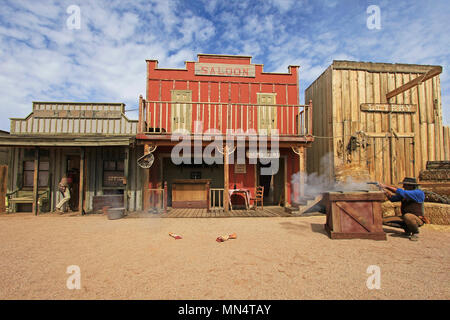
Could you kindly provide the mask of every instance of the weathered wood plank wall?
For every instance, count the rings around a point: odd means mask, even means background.
[[[120,103],[113,104],[89,103],[64,103],[42,102],[33,102],[33,111],[29,116],[24,119],[16,118],[11,118],[11,134],[81,134],[124,135],[136,134],[137,130],[138,120],[129,120],[125,115],[125,105]]]
[[[305,92],[305,101],[313,100],[314,109],[314,135],[332,137],[327,139],[317,137],[312,147],[308,149],[308,172],[315,172],[334,180],[334,174],[339,167],[347,165],[355,165],[367,170],[372,179],[396,184],[406,176],[418,177],[420,170],[424,169],[428,160],[443,160],[448,157],[448,129],[443,128],[440,83],[438,75],[386,101],[386,93],[423,74],[431,66],[381,64],[335,61]],[[383,112],[361,111],[361,103],[396,104],[417,104],[416,112]],[[347,150],[352,136],[359,138],[365,136],[367,144],[358,146],[352,151]],[[332,151],[331,161],[333,170],[324,169],[319,162]],[[390,131],[394,132],[394,138],[389,138]]]
[[[104,195],[103,176],[103,160],[124,158],[119,153],[125,154],[128,147],[121,147],[86,147],[85,160],[86,167],[84,192],[85,196],[84,208],[87,213],[93,208],[93,199],[95,195]],[[50,210],[54,211],[57,203],[63,198],[58,189],[58,183],[68,170],[67,165],[67,155],[80,155],[80,148],[48,148],[42,147],[41,150],[45,152],[48,151],[48,156],[40,158],[41,161],[49,161],[50,172],[51,176],[50,181],[51,195]],[[132,201],[129,200],[127,209],[131,211],[142,209],[142,185],[140,172],[136,162],[136,148],[130,148],[128,166],[128,192],[124,191]],[[26,148],[14,147],[9,154],[9,169],[7,175],[7,193],[22,187],[23,173],[23,162],[31,159],[30,155],[26,156]],[[17,209],[13,207],[13,212]]]

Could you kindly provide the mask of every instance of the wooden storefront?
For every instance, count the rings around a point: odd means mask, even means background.
[[[0,137],[0,145],[9,147],[9,163],[7,191],[11,196],[8,210],[12,212],[21,211],[45,212],[54,211],[57,203],[63,198],[58,189],[58,184],[62,177],[69,175],[73,181],[70,208],[75,211],[90,212],[100,210],[101,206],[113,203],[132,211],[141,209],[142,197],[142,186],[136,160],[143,150],[134,143],[138,121],[128,120],[124,113],[125,104],[118,103],[79,103],[57,102],[33,102],[33,112],[25,119],[11,118],[11,135]]]
[[[427,161],[449,159],[449,129],[443,126],[440,82],[439,75],[443,68],[439,66],[335,61],[305,90],[305,99],[313,101],[315,115],[313,122],[314,134],[316,141],[307,153],[307,172],[324,176],[331,180],[344,178],[338,176],[340,172],[361,174],[358,169],[368,172],[370,179],[396,184],[406,176],[418,177],[420,171],[425,169]]]
[[[153,161],[145,172],[144,199],[150,199],[149,194],[161,192],[164,187],[169,206],[172,199],[173,179],[202,179],[211,180],[210,189],[210,201],[215,203],[216,199],[227,211],[229,206],[229,197],[233,197],[233,190],[246,190],[251,197],[255,195],[256,187],[265,185],[265,200],[270,200],[272,204],[289,204],[302,195],[303,181],[292,179],[295,174],[306,170],[305,149],[311,146],[313,140],[311,122],[312,118],[311,105],[299,105],[298,66],[289,66],[287,73],[272,73],[264,72],[262,64],[252,64],[250,56],[216,55],[198,54],[198,61],[186,61],[186,69],[169,69],[159,68],[156,60],[147,60],[147,83],[146,98],[140,97],[140,105],[137,143],[144,146]],[[216,150],[222,156],[220,164],[211,166],[201,161],[195,165],[183,163],[176,166],[166,162],[178,141],[172,140],[173,134],[181,131],[191,137],[193,144],[198,143],[199,149],[193,152],[203,153],[208,146],[209,137],[221,137],[222,141]],[[251,163],[249,154],[252,138],[258,147],[262,144],[263,136],[267,141],[267,146],[271,151],[272,145],[276,145],[276,156],[269,152],[268,157],[275,157],[282,163],[281,172],[264,177],[260,174],[265,166],[258,160]],[[240,134],[245,162],[237,164],[237,152],[235,147]],[[234,147],[226,141],[227,135],[233,139]],[[153,204],[145,200],[144,207],[151,207]]]

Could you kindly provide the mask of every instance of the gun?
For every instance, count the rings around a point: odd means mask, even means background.
[[[380,190],[384,190],[383,189],[380,185],[379,182],[367,182],[367,184],[374,185],[380,189]]]

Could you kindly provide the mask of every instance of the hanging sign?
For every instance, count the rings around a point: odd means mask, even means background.
[[[361,112],[362,111],[375,112],[388,112],[409,113],[415,113],[417,109],[417,105],[415,104],[394,104],[372,103],[362,103],[360,107]]]
[[[246,154],[248,158],[258,158],[262,159],[273,158],[279,158],[280,156],[280,155],[279,151],[267,152],[261,152],[251,151],[253,152],[247,151]]]

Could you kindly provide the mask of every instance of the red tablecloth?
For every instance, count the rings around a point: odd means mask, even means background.
[[[249,205],[250,199],[250,191],[247,189],[229,189],[229,193],[230,205],[231,208],[231,196],[234,194],[240,194],[244,197],[246,208],[249,209],[250,203]]]

